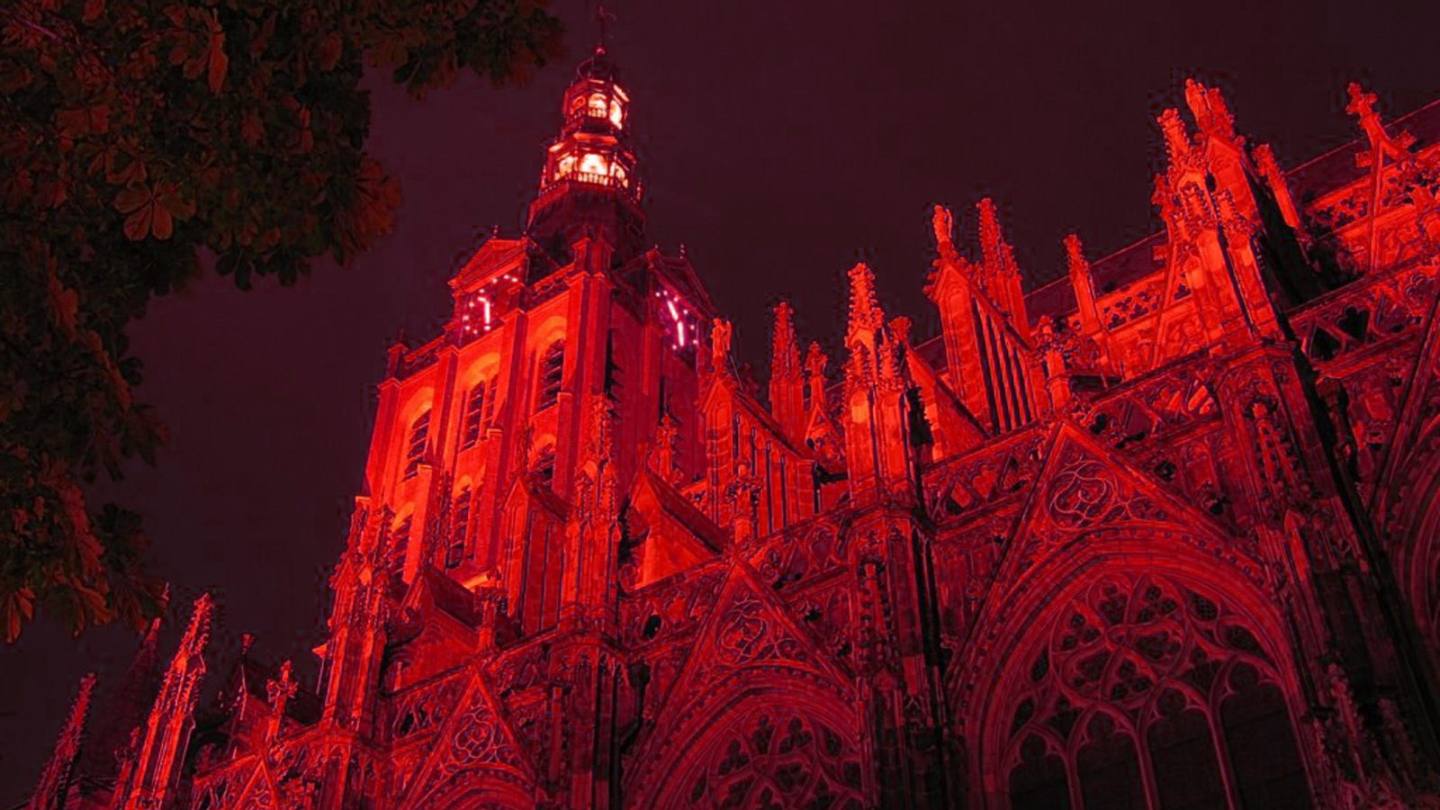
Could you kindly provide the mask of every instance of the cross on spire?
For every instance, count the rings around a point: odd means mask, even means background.
[[[597,46],[597,52],[605,52],[607,40],[608,24],[610,22],[616,21],[617,17],[614,13],[607,9],[604,2],[597,3],[595,15],[599,30],[599,40]]]

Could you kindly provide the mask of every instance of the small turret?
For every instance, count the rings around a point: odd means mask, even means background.
[[[779,423],[787,438],[797,443],[801,440],[805,427],[804,398],[804,383],[800,355],[792,318],[793,310],[787,302],[783,301],[775,307],[770,370],[769,395],[771,413]]]
[[[1102,327],[1094,290],[1090,264],[1084,255],[1082,242],[1078,234],[1072,233],[1065,236],[1064,243],[1067,260],[1067,273],[1075,294],[1082,330],[1087,333],[1099,331]]]
[[[975,264],[958,253],[951,240],[952,218],[947,208],[936,206],[933,221],[939,255],[925,291],[939,309],[947,362],[946,379],[972,416],[991,431],[1004,432],[1031,421],[1037,413],[1036,406],[1044,392],[1040,367],[1034,355],[1020,272],[1011,247],[1004,239],[994,204],[988,197],[978,203],[981,264]]]
[[[195,602],[190,623],[166,672],[157,699],[143,730],[143,737],[133,759],[123,771],[116,791],[126,798],[116,806],[127,810],[147,810],[168,805],[173,799],[194,722],[194,712],[199,696],[200,685],[207,668],[204,654],[208,643],[214,608],[212,597],[207,592]]]
[[[84,732],[96,676],[92,673],[83,677],[69,715],[34,792],[24,810],[63,810],[67,805],[67,801]]]
[[[983,286],[994,304],[1009,316],[1012,325],[1021,336],[1028,340],[1030,329],[1024,298],[1021,275],[1011,245],[1004,239],[996,208],[992,199],[987,197],[978,202],[980,240],[982,253],[982,272]]]

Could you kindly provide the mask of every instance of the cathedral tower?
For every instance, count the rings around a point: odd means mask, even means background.
[[[269,670],[247,651],[213,705],[199,711],[212,606],[204,597],[117,778],[83,805],[131,810],[719,807],[1099,808],[1128,807],[1330,808],[1436,806],[1440,587],[1440,103],[1412,121],[1424,147],[1380,120],[1368,93],[1351,91],[1366,142],[1321,158],[1325,170],[1283,173],[1267,149],[1247,153],[1219,93],[1193,82],[1185,91],[1196,132],[1172,109],[1158,121],[1169,159],[1154,194],[1164,229],[1113,256],[1089,260],[1077,236],[1065,239],[1067,278],[1029,293],[993,203],[979,201],[970,256],[956,247],[951,212],[934,209],[936,258],[926,291],[938,310],[939,334],[912,340],[910,318],[886,315],[871,266],[853,266],[842,291],[847,315],[831,375],[820,343],[803,342],[788,304],[776,306],[767,400],[733,355],[731,322],[719,317],[686,254],[647,248],[629,98],[604,47],[595,50],[568,87],[524,231],[490,236],[452,275],[453,314],[428,342],[392,346],[345,549],[330,579],[333,599],[313,692],[285,665]],[[38,791],[36,807],[66,806],[83,734],[86,687]],[[1344,277],[1314,266],[1328,255]]]

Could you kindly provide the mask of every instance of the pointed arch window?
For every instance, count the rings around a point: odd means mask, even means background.
[[[393,574],[399,574],[404,567],[405,557],[413,527],[413,515],[408,515],[397,524],[391,533],[390,546],[386,554],[388,566]]]
[[[588,102],[587,111],[590,116],[600,118],[604,118],[608,117],[610,107],[609,101],[603,93],[594,93],[589,97]]]
[[[583,175],[589,175],[589,178],[582,177],[581,179],[593,182],[603,183],[603,179],[609,174],[609,162],[603,154],[588,152],[582,155],[580,159],[579,172]]]
[[[563,380],[565,347],[563,340],[556,340],[546,349],[539,364],[539,387],[536,411],[543,410],[555,404],[561,389]]]
[[[485,430],[489,428],[494,406],[493,402],[495,379],[478,381],[470,390],[467,396],[462,431],[461,449],[468,449],[478,444]]]
[[[1003,724],[1005,782],[1013,808],[1191,808],[1228,806],[1309,809],[1313,803],[1276,664],[1261,647],[1246,613],[1167,577],[1111,574],[1099,578],[1071,603],[1057,606],[1039,625],[1044,639],[1002,677],[1001,682],[1016,687],[997,722]]]
[[[611,329],[607,334],[606,343],[603,388],[605,394],[611,401],[618,401],[620,397],[621,385],[619,381],[621,369],[615,358],[615,330]],[[660,379],[660,396],[663,401],[665,381],[663,375]]]
[[[418,471],[419,466],[424,460],[428,444],[431,411],[426,408],[411,424],[407,446],[404,476],[407,479],[414,477]]]
[[[454,497],[451,509],[451,523],[444,564],[447,569],[457,568],[464,558],[468,537],[471,502],[471,489],[467,484]]]

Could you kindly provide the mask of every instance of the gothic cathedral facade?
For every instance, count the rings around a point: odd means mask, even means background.
[[[1240,136],[1218,90],[1187,83],[1188,118],[1171,108],[1158,119],[1169,161],[1153,186],[1163,230],[1093,264],[1074,235],[1065,240],[1069,277],[1028,291],[991,201],[982,200],[964,239],[947,208],[934,209],[935,258],[925,291],[939,311],[940,335],[912,336],[909,319],[884,313],[864,263],[848,271],[848,322],[834,367],[816,342],[803,349],[786,304],[776,307],[767,392],[735,369],[729,331],[690,261],[647,243],[641,171],[630,145],[630,100],[603,48],[578,69],[522,235],[492,235],[450,280],[455,314],[432,341],[392,347],[346,549],[330,577],[333,597],[318,686],[301,689],[288,665],[206,663],[212,604],[206,596],[109,775],[82,780],[88,681],[31,805],[126,810],[788,807],[841,808],[1333,808],[1439,806],[1440,505],[1440,102],[1386,124],[1369,93],[1350,87],[1357,142],[1289,171]],[[207,667],[219,696],[201,702]]]

